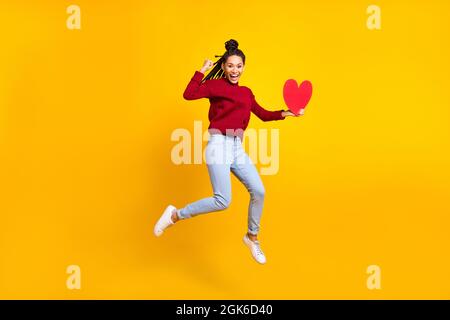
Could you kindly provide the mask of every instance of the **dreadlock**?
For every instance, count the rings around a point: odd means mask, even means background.
[[[224,77],[224,72],[221,67],[222,63],[226,62],[229,56],[236,55],[241,57],[243,61],[244,65],[245,63],[245,56],[243,52],[239,49],[238,48],[238,43],[236,40],[230,39],[229,41],[225,42],[225,47],[226,51],[222,56],[218,55],[215,55],[215,57],[220,57],[220,59],[215,62],[213,68],[208,74],[202,81],[203,82],[210,79],[215,79]]]

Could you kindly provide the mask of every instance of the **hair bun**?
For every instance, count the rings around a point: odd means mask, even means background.
[[[237,40],[231,39],[225,43],[225,47],[227,51],[231,51],[237,49],[238,47],[238,42],[236,41]]]

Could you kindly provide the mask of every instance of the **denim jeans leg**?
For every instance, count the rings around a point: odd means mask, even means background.
[[[237,144],[234,162],[231,166],[231,170],[236,177],[244,184],[250,194],[250,200],[248,210],[248,233],[255,235],[257,235],[260,229],[260,223],[264,201],[265,193],[265,189],[258,172],[255,166],[249,157],[245,152],[241,144]]]
[[[231,201],[231,190],[230,167],[229,154],[231,151],[229,144],[226,140],[219,137],[209,140],[206,150],[207,155],[206,156],[208,171],[213,190],[213,196],[202,199],[189,204],[177,212],[180,219],[186,219],[200,214],[227,209]]]

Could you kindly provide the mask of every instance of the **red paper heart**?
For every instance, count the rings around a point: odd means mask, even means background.
[[[291,111],[295,114],[299,114],[300,111],[305,108],[309,101],[312,95],[312,85],[310,81],[304,80],[299,87],[295,79],[290,79],[285,82],[283,90],[283,94],[284,100],[290,111]]]

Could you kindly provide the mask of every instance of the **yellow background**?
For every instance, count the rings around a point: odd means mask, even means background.
[[[446,1],[176,1],[28,1],[2,1],[0,5],[0,139],[1,145],[0,298],[113,299],[333,299],[450,298],[450,204],[450,125],[450,69],[449,58],[450,3]],[[205,164],[175,166],[170,160],[171,132],[179,127],[193,131],[194,120],[202,120],[207,128],[208,100],[185,101],[181,96],[189,80],[205,59],[224,52],[224,41],[235,38],[247,57],[246,69],[239,83],[251,87],[261,105],[270,110],[285,108],[281,90],[286,79],[311,80],[315,90],[303,117],[263,123],[253,115],[249,128],[280,129],[280,170],[276,176],[262,176],[267,191],[260,238],[269,262],[263,267],[255,263],[241,240],[245,232],[248,192],[233,176],[233,202],[228,210],[187,220],[167,231],[160,239],[152,235],[153,225],[169,202],[179,207],[212,193]],[[81,266],[81,290],[66,289],[66,267],[73,264]],[[367,30],[367,8],[371,3],[381,7],[382,30]],[[366,289],[366,267],[377,264],[381,269],[381,290]],[[81,7],[81,30],[68,30],[66,8],[72,3]]]

